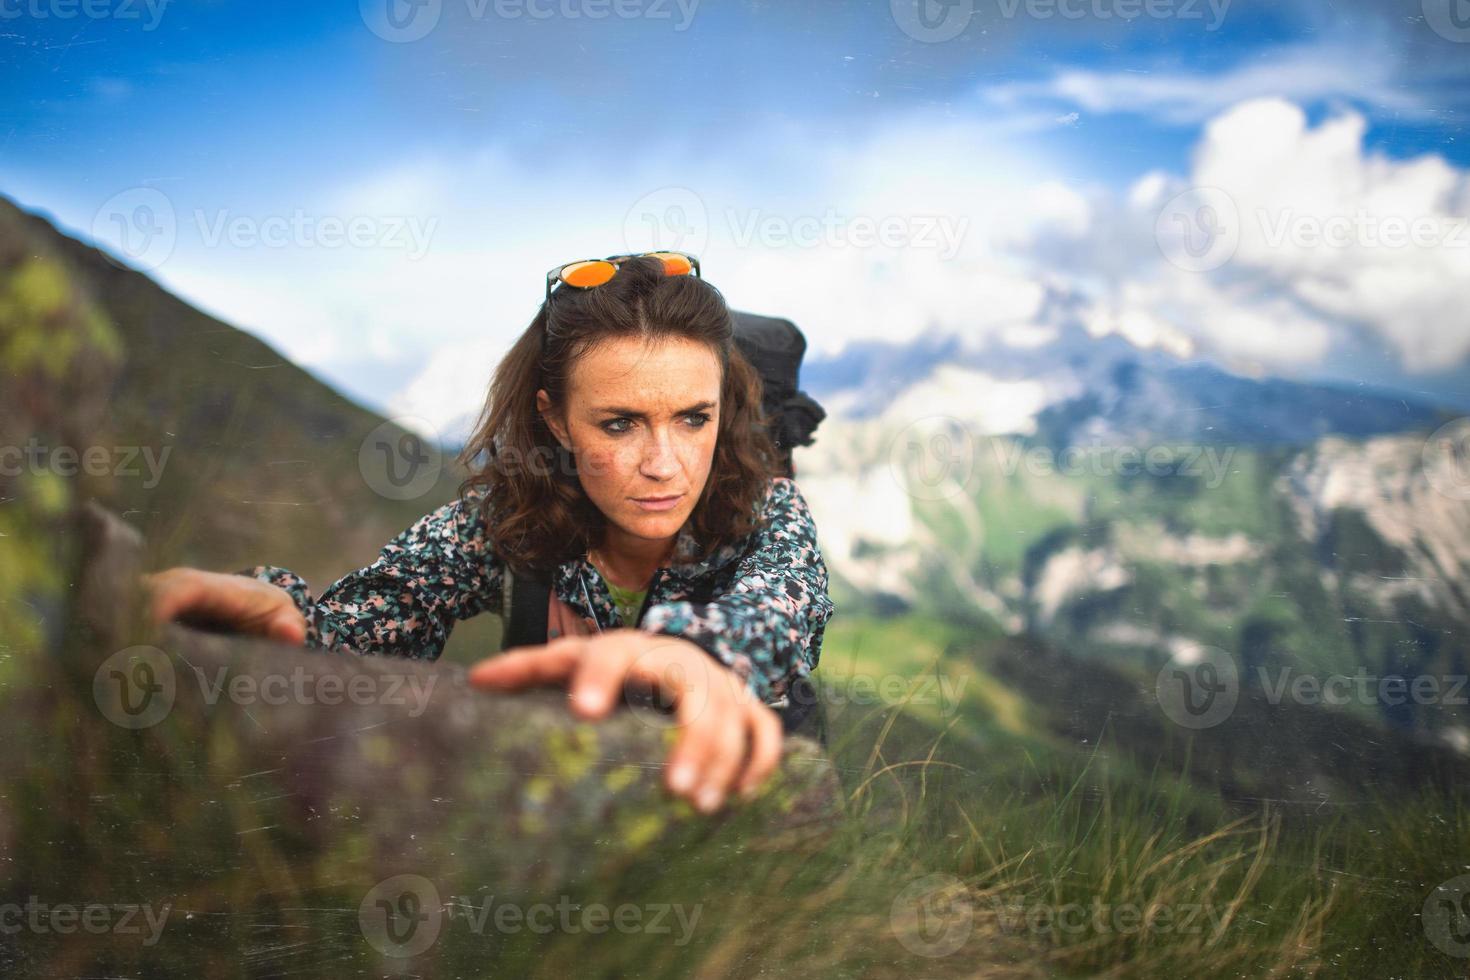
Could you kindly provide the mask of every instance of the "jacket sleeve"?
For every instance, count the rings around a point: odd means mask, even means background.
[[[795,677],[808,675],[818,664],[825,627],[835,608],[828,595],[828,573],[817,543],[816,530],[806,503],[793,480],[780,477],[773,479],[765,502],[762,526],[752,535],[753,541],[736,563],[730,591],[708,602],[674,601],[650,606],[639,626],[647,631],[678,636],[696,644],[741,676],[755,695],[767,703],[783,697]]]
[[[288,570],[274,566],[260,566],[241,573],[277,585],[289,593],[307,619],[307,647],[363,654],[389,653],[430,660],[439,658],[455,622],[499,607],[503,588],[503,566],[486,543],[478,493],[451,502],[424,516],[386,545],[373,564],[342,577],[316,601],[305,581]]]

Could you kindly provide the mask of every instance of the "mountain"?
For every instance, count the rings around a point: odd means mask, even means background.
[[[25,404],[49,403],[42,420],[7,434],[5,445],[34,446],[33,479],[46,479],[63,491],[100,500],[142,530],[153,548],[151,567],[186,564],[227,572],[270,563],[297,570],[319,592],[341,575],[373,560],[383,544],[423,514],[452,498],[462,474],[443,452],[330,388],[267,344],[183,302],[150,279],[0,196],[0,322],[9,338],[3,361],[10,387],[20,386],[24,364],[17,353],[36,348],[57,362],[51,374],[26,389]],[[455,632],[456,648],[490,650],[499,631],[496,617],[482,617]],[[111,365],[70,390],[56,382],[73,377],[65,358],[91,348]],[[99,403],[101,436],[76,421],[93,413],[92,401]],[[92,466],[67,460],[92,452]]]
[[[965,421],[976,434],[1014,434],[1038,438],[1055,447],[1097,442],[1180,441],[1257,446],[1302,445],[1328,435],[1358,437],[1431,428],[1450,416],[1445,410],[1397,393],[1281,379],[1240,377],[1207,362],[1185,360],[1160,349],[1140,349],[1117,335],[1095,337],[1079,326],[1068,326],[1041,342],[1018,347],[998,340],[978,345],[934,330],[910,343],[867,341],[855,343],[836,356],[814,359],[803,369],[803,386],[832,410],[853,421],[902,415],[911,420],[921,412],[951,415]]]
[[[1439,677],[1442,696],[1405,706],[1374,696],[1346,707],[1385,725],[1428,732],[1461,750],[1470,750],[1470,711],[1447,691],[1470,664],[1458,637],[1470,624],[1470,480],[1465,479],[1464,439],[1429,438],[1453,413],[1384,392],[1241,377],[1159,351],[1139,351],[1121,339],[1064,331],[1051,342],[1030,348],[974,347],[956,338],[928,335],[909,347],[870,342],[812,366],[802,385],[830,409],[816,443],[798,455],[798,472],[821,531],[838,606],[886,615],[909,611],[1040,638],[1071,655],[1155,671],[1218,650],[1234,660],[1243,682],[1265,687],[1304,673],[1317,677]]]

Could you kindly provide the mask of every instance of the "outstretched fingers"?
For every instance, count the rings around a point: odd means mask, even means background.
[[[509,691],[528,687],[564,684],[572,675],[581,657],[582,639],[577,637],[564,637],[542,646],[519,648],[481,661],[469,669],[467,679],[471,686],[486,690]]]
[[[629,651],[619,648],[601,650],[595,655],[582,657],[571,678],[569,693],[573,709],[584,718],[597,719],[605,716],[616,703],[628,676],[633,657]]]
[[[750,757],[738,785],[738,791],[742,798],[748,799],[756,796],[760,786],[769,778],[779,765],[782,754],[784,734],[781,721],[774,711],[763,705],[753,704],[746,709],[751,743]]]

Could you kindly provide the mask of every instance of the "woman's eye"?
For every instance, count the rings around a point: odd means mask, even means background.
[[[630,428],[622,426],[631,426],[633,420],[623,417],[605,421],[600,427],[609,434],[617,435],[629,433]],[[690,421],[691,429],[701,429],[712,420],[711,416],[707,413],[700,412],[691,414],[685,417]]]

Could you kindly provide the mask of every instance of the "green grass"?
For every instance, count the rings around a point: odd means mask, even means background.
[[[888,705],[836,714],[833,749],[849,789],[861,846],[852,859],[872,868],[874,886],[899,862],[917,874],[946,873],[964,883],[963,902],[986,937],[1022,942],[1035,963],[1066,974],[1123,976],[1352,975],[1444,975],[1463,966],[1431,944],[1419,924],[1418,909],[1435,884],[1461,874],[1470,839],[1467,812],[1428,792],[1408,807],[1386,798],[1339,809],[1327,819],[1289,819],[1268,804],[1243,815],[1211,789],[1157,767],[1146,773],[1115,750],[1108,733],[1088,747],[1049,737],[1029,703],[984,671],[980,647],[932,622],[834,623],[827,656],[834,665],[852,661],[855,670],[975,677],[950,717]],[[950,954],[975,966],[984,962],[989,939]],[[847,684],[839,670],[823,669],[829,684]],[[883,862],[869,856],[885,846],[892,852]]]

